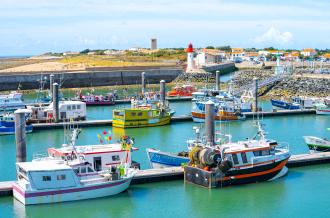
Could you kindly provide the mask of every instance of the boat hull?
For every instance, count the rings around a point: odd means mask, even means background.
[[[0,135],[6,135],[15,134],[15,127],[2,127],[4,126],[0,127]],[[26,128],[26,133],[31,133],[33,130],[33,126],[31,125],[27,125]]]
[[[232,121],[243,120],[245,117],[243,115],[241,116],[233,114],[229,115],[221,115],[217,114],[215,117],[215,121]],[[192,112],[192,118],[194,122],[205,122],[205,113]]]
[[[112,122],[113,127],[126,128],[130,128],[147,127],[160,126],[169,124],[171,120],[171,118],[170,116],[167,116],[159,118],[155,118],[136,120],[127,120],[117,119],[113,119],[113,124]]]
[[[100,106],[104,105],[102,106],[107,105],[115,105],[115,102],[113,101],[105,101],[101,102],[103,101],[98,101],[94,102],[82,101],[85,102],[87,106]]]
[[[196,167],[186,166],[184,171],[185,181],[206,187],[211,188],[218,187],[222,187],[232,185],[237,185],[251,183],[267,181],[272,179],[276,177],[282,170],[285,166],[288,160],[288,158],[285,159],[258,166],[254,166],[249,168],[243,169],[236,169],[230,170],[222,176],[216,175],[216,173],[207,171]]]
[[[306,143],[309,149],[309,150],[314,151],[319,151],[321,152],[330,151],[330,141],[325,139],[320,138],[312,136],[304,136],[305,143]]]
[[[321,115],[330,115],[330,108],[328,109],[316,109],[316,114]]]
[[[172,154],[166,152],[162,152],[158,150],[152,149],[147,149],[147,153],[150,164],[151,167],[156,169],[168,167],[182,166],[182,165],[187,163],[189,162],[189,158],[188,157],[184,157]]]
[[[25,205],[42,204],[54,203],[80,200],[97,198],[110,196],[115,195],[128,189],[132,179],[132,177],[124,180],[118,181],[111,181],[95,185],[88,185],[72,188],[63,189],[57,190],[37,191],[31,192],[25,191],[17,184],[13,184],[13,191],[14,197]]]
[[[294,105],[290,103],[278,100],[271,99],[271,103],[273,107],[280,109],[295,110],[300,109],[300,106],[298,105]]]

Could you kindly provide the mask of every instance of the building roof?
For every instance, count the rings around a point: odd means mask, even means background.
[[[301,50],[303,52],[315,52],[315,49],[311,48],[306,48]]]
[[[244,49],[242,48],[233,48],[231,49],[232,53],[243,53],[244,51]]]
[[[64,165],[64,161],[56,160],[48,160],[46,161],[40,161],[24,162],[16,163],[17,165],[26,171],[45,171],[62,170],[68,170],[72,169],[71,167],[65,164]]]

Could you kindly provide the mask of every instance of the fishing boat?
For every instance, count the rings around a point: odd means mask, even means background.
[[[59,115],[60,121],[68,121],[75,120],[77,121],[86,119],[86,103],[79,101],[59,101]],[[54,113],[53,104],[52,102],[49,106],[40,105],[26,106],[29,111],[30,117],[29,115],[27,123],[40,123],[53,122],[54,120]]]
[[[113,110],[113,127],[127,128],[148,127],[166,125],[170,123],[171,117],[174,113],[174,112],[170,110],[167,100],[163,105],[160,101],[156,104],[151,104],[144,100],[143,101],[132,99],[131,104],[131,108],[117,109]]]
[[[107,105],[114,105],[116,96],[115,97],[114,93],[108,93],[105,95],[96,95],[89,93],[86,94],[88,95],[82,95],[81,91],[79,92],[78,92],[76,97],[75,100],[79,100],[86,103],[87,106]]]
[[[0,95],[0,111],[10,111],[22,108],[25,108],[25,105],[23,101],[23,94],[15,91],[8,94],[4,94]]]
[[[275,140],[269,140],[265,138],[265,133],[259,123],[257,135],[259,139],[255,137],[244,141],[230,142],[216,146],[212,143],[208,143],[192,148],[189,153],[190,161],[188,165],[184,167],[184,173],[185,181],[210,188],[249,183],[273,180],[285,175],[288,170],[285,166],[290,156],[290,153],[287,145],[280,146]]]
[[[16,134],[15,133],[15,117],[13,113],[6,113],[8,114],[0,115],[0,135]],[[27,125],[26,128],[26,133],[31,133],[33,130],[33,126],[31,125]]]
[[[316,105],[316,114],[321,115],[330,115],[330,103],[328,104],[324,103],[320,103]]]
[[[176,153],[163,152],[159,150],[151,148],[147,148],[149,149],[146,149],[147,154],[151,169],[152,168],[156,168],[154,169],[162,168],[178,166],[183,166],[183,165],[188,163],[189,161],[188,152],[182,152],[175,154]]]
[[[279,100],[271,99],[271,103],[274,109],[281,109],[292,110],[296,110],[301,109],[301,105],[298,103],[294,102],[290,102],[282,100]]]
[[[60,161],[46,160],[44,161],[37,161],[17,163],[17,182],[13,184],[13,193],[14,197],[25,205],[41,204],[90,199],[115,195],[128,189],[136,170],[123,165],[116,167],[111,167],[108,171],[95,172],[89,165],[82,161],[75,164],[72,163],[68,164],[64,160]],[[80,169],[79,176],[76,169]],[[88,172],[88,176],[84,176],[86,172]],[[82,166],[79,168],[76,166]]]
[[[181,86],[176,86],[172,88],[168,93],[167,91],[167,96],[170,97],[189,97],[193,95],[191,94],[197,91],[195,87],[191,85],[183,85]]]
[[[216,100],[215,103],[216,107],[215,108],[215,120],[218,121],[232,121],[241,120],[245,119],[245,117],[241,112],[239,107],[235,102],[231,100],[221,101]],[[191,114],[194,122],[204,122],[205,118],[205,105],[207,101],[203,100],[204,101],[198,101],[192,104],[192,110]]]
[[[304,140],[308,147],[310,151],[322,151],[320,152],[330,151],[330,140],[325,138],[321,138],[313,136],[303,136]],[[330,128],[326,129],[330,131]]]
[[[104,145],[97,148],[97,146],[82,146],[75,146],[75,142],[79,134],[79,130],[75,129],[72,134],[72,139],[69,145],[65,146],[58,150],[53,148],[48,151],[50,156],[46,157],[35,158],[30,162],[26,162],[16,163],[17,171],[17,181],[13,186],[13,191],[14,197],[25,205],[63,202],[104,197],[115,195],[126,190],[129,186],[132,179],[137,170],[130,167],[130,153],[131,139],[127,137],[123,139],[119,149],[117,145],[111,146]],[[111,161],[110,165],[105,163]]]

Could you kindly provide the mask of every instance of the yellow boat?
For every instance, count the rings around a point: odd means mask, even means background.
[[[154,109],[146,107],[142,107],[140,108],[118,109],[113,110],[113,124],[112,122],[113,127],[127,128],[142,127],[149,127],[156,126],[165,125],[170,123],[172,113],[167,110],[161,109],[157,109],[159,108]]]

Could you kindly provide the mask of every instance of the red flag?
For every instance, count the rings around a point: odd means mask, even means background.
[[[107,131],[103,131],[103,134],[106,135],[107,133]]]

